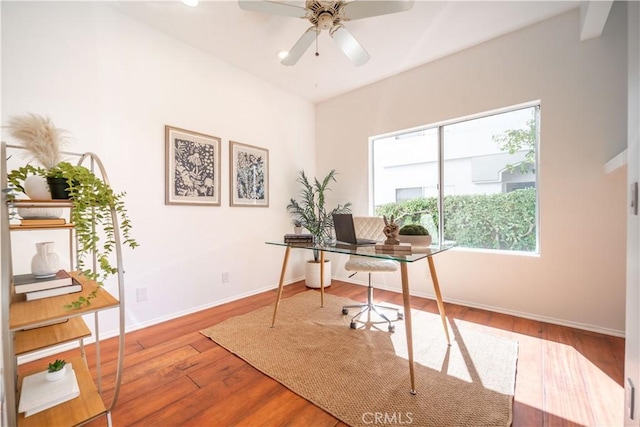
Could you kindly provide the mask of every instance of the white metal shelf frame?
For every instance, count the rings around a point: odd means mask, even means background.
[[[1,314],[3,389],[2,412],[6,412],[6,422],[11,426],[17,425],[17,360],[14,349],[13,340],[13,333],[9,326],[9,317],[11,301],[12,255],[10,237],[9,209],[10,205],[19,206],[34,206],[38,204],[33,202],[12,202],[9,197],[9,192],[7,180],[7,148],[23,150],[21,146],[8,145],[3,142],[0,148],[0,187],[1,191],[0,228],[1,232],[0,241],[0,281],[1,285],[0,294],[2,314]],[[124,364],[125,330],[125,310],[124,273],[122,253],[122,242],[118,216],[114,206],[110,206],[111,218],[114,230],[115,252],[117,273],[118,293],[116,297],[120,303],[117,305],[119,326],[118,351],[114,395],[109,405],[105,404],[106,414],[100,414],[95,418],[105,415],[109,425],[112,425],[111,413],[118,400]],[[96,154],[91,152],[81,153],[63,152],[63,154],[78,157],[77,165],[83,165],[94,173],[98,173],[105,184],[110,185],[106,170],[101,160]],[[93,311],[96,354],[97,388],[102,396],[102,378],[101,367],[99,311]],[[69,207],[69,202],[47,202],[42,204],[51,207]],[[97,268],[97,259],[93,253],[92,266],[94,272]],[[76,240],[76,255],[77,253],[77,238]]]

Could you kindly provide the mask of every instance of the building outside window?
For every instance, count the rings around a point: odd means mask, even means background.
[[[373,197],[374,212],[379,215],[393,215],[403,223],[416,222],[424,224],[436,240],[454,241],[458,247],[533,252],[538,252],[537,160],[539,117],[539,105],[536,104],[437,125],[371,138]]]

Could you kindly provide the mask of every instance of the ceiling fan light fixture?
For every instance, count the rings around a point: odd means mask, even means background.
[[[317,23],[317,27],[322,30],[327,30],[331,28],[334,24],[334,18],[332,14],[328,12],[323,12],[318,16]]]

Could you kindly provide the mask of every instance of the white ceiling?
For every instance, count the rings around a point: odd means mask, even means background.
[[[295,66],[287,67],[282,65],[276,55],[279,50],[289,50],[310,24],[304,19],[263,14],[240,9],[236,1],[230,0],[201,1],[194,9],[177,1],[141,2],[117,2],[109,3],[122,12],[154,28],[207,52],[223,61],[314,103],[325,100],[527,26],[580,6],[580,1],[440,1],[416,0],[413,8],[405,12],[346,22],[345,25],[371,55],[369,62],[360,67],[353,66],[325,31],[318,37],[319,56],[315,57],[315,45],[311,47]]]

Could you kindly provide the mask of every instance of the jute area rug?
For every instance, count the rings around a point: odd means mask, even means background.
[[[452,345],[448,347],[439,315],[412,310],[416,390],[418,395],[411,395],[404,321],[395,322],[396,333],[388,333],[385,324],[370,323],[355,330],[349,328],[350,316],[341,315],[341,306],[355,302],[325,293],[325,307],[320,309],[320,294],[315,291],[307,291],[281,301],[275,326],[271,328],[273,305],[222,322],[200,332],[296,393],[351,426],[392,425],[433,426],[507,426],[511,424],[517,355],[517,342],[480,332],[460,321],[451,322]]]

